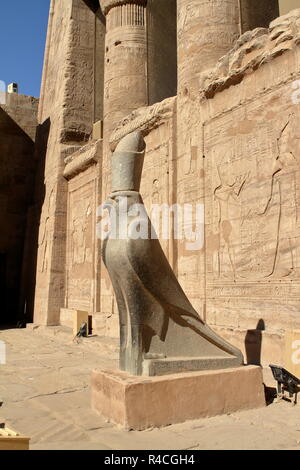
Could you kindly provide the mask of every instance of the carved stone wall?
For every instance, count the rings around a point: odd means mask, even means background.
[[[178,12],[178,73],[179,93],[185,88],[196,86],[198,74],[202,71],[213,67],[218,59],[226,53],[240,34],[239,13],[238,1],[228,0],[215,0],[211,1],[203,0],[199,1],[183,0],[178,0],[177,4]]]
[[[100,309],[100,242],[96,236],[96,215],[97,209],[101,202],[101,181],[99,177],[102,152],[102,141],[91,141],[91,142],[66,158],[65,163],[64,177],[68,180],[67,250],[65,284],[66,286],[64,308],[83,310],[95,315]]]
[[[51,5],[42,88],[42,96],[39,112],[39,125],[36,148],[36,152],[40,165],[39,175],[37,179],[37,198],[36,220],[39,227],[36,278],[34,321],[39,324],[57,325],[59,321],[60,308],[64,305],[65,289],[66,239],[67,217],[67,182],[63,175],[65,158],[88,140],[91,133],[94,114],[94,58],[95,36],[95,17],[91,10],[80,0],[54,0]]]
[[[16,325],[26,311],[26,307],[22,297],[21,283],[22,279],[22,263],[27,261],[24,251],[27,225],[27,215],[29,208],[33,201],[33,190],[36,165],[34,158],[34,141],[29,135],[36,121],[38,99],[15,94],[13,98],[8,99],[5,106],[0,105],[0,240],[0,290],[1,300],[0,325]]]
[[[6,93],[6,104],[1,106],[4,110],[17,124],[34,142],[36,136],[37,118],[38,109],[39,103],[39,99],[34,97],[17,94],[12,94]]]
[[[103,14],[102,15],[100,10],[99,13],[95,15],[95,34],[94,57],[94,101],[95,99],[94,108],[94,122],[96,122],[103,119],[104,111],[103,106],[104,108],[104,68],[105,46],[105,35],[106,31],[105,18]]]
[[[267,364],[270,360],[283,362],[283,334],[285,329],[295,329],[300,327],[299,304],[299,239],[300,235],[298,223],[300,177],[299,168],[300,143],[299,124],[300,117],[299,104],[299,24],[300,10],[286,16],[275,20],[268,29],[259,29],[244,34],[229,53],[220,60],[217,67],[208,75],[204,74],[200,77],[202,85],[199,101],[185,107],[185,118],[192,117],[190,131],[191,149],[187,156],[178,156],[178,168],[193,168],[194,146],[200,147],[200,154],[203,164],[194,187],[205,206],[206,234],[205,250],[195,255],[195,266],[192,272],[192,255],[184,254],[179,257],[179,277],[190,298],[195,297],[198,282],[198,299],[194,299],[195,305],[203,303],[203,314],[208,322],[225,337],[244,349],[249,360],[251,341],[261,341],[261,357],[254,359]],[[185,186],[184,178],[178,185],[178,200],[191,201],[192,178]]]
[[[68,187],[68,208],[67,241],[66,278],[65,308],[82,310],[90,312],[96,312],[99,308],[97,308],[97,294],[96,290],[97,280],[97,267],[96,232],[95,228],[96,224],[96,214],[98,194],[98,167],[94,165],[81,173],[70,181]]]
[[[102,48],[95,51],[95,41],[102,41],[103,23],[95,31],[95,16],[80,0],[55,0],[51,10],[46,54],[37,146],[37,152],[41,165],[37,192],[42,210],[35,215],[40,224],[35,319],[36,323],[57,324],[61,307],[85,309],[94,315],[94,332],[118,337],[118,314],[108,274],[100,261],[100,242],[95,237],[97,220],[94,212],[110,192],[110,152],[124,135],[136,129],[142,129],[147,145],[141,192],[148,210],[152,204],[197,204],[205,209],[205,244],[196,250],[187,249],[186,240],[161,240],[164,249],[185,291],[200,315],[227,339],[246,351],[252,340],[261,341],[261,360],[265,363],[271,360],[281,362],[284,329],[299,328],[299,280],[300,254],[298,226],[299,208],[299,88],[299,10],[276,20],[267,28],[267,19],[277,15],[277,2],[261,2],[255,16],[250,8],[255,2],[178,0],[178,96],[147,106],[153,101],[169,95],[174,85],[174,77],[168,82],[167,65],[154,60],[158,44],[151,50],[151,24],[154,31],[163,20],[159,15],[164,9],[154,0],[148,2],[150,14],[147,32],[144,0],[103,0],[107,31],[105,55],[104,141],[99,144],[90,140],[92,121],[102,115],[102,97],[94,100],[95,79],[93,66],[101,61]],[[166,57],[171,44],[164,43],[161,57]],[[242,31],[252,26],[257,28],[240,36]]]

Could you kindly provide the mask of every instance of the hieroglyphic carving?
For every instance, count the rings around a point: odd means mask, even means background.
[[[84,208],[78,216],[76,212],[72,221],[72,246],[71,250],[72,254],[72,264],[82,264],[86,262],[86,261],[90,262],[88,254],[89,254],[90,250],[87,246],[87,231],[89,222],[89,218],[92,213],[89,200],[84,200],[81,205]],[[78,211],[78,206],[76,211]]]
[[[48,205],[46,201],[44,208],[45,212],[42,213],[39,232],[39,238],[38,242],[39,248],[39,256],[38,271],[41,273],[45,273],[48,271],[48,267],[50,260],[50,240],[49,231],[50,219],[53,214],[52,212],[54,207],[55,200],[54,193],[54,189],[52,188],[49,195],[45,197],[48,198]]]
[[[300,272],[299,243],[300,232],[298,221],[300,159],[299,136],[299,127],[300,113],[296,107],[291,111],[290,102],[282,94],[282,113],[271,112],[272,108],[278,108],[278,95],[266,97],[270,111],[267,120],[263,110],[267,103],[254,103],[236,110],[207,124],[205,129],[207,173],[210,176],[206,183],[206,193],[212,195],[206,209],[207,223],[207,242],[208,254],[207,269],[211,280],[231,279],[235,282],[248,280],[280,279],[288,277],[297,278]]]
[[[239,22],[238,15],[238,8],[235,2],[224,0],[212,0],[208,1],[203,1],[191,3],[192,2],[186,2],[186,6],[179,11],[178,18],[178,23],[179,37],[181,37],[182,33],[190,23],[199,18],[203,17],[207,20],[214,25],[224,25],[224,16],[226,15],[230,18],[234,18],[237,23]],[[208,39],[207,30],[206,28],[203,34],[203,38]],[[203,10],[205,13],[204,15]]]
[[[238,1],[228,0],[178,0],[177,4],[178,14],[177,30],[178,32],[178,74],[179,84],[178,89],[186,94],[188,89],[193,88],[198,89],[198,74],[214,67],[219,58],[229,51],[240,34]],[[200,56],[202,60],[198,60]]]
[[[96,242],[95,237],[96,231],[95,224],[96,204],[95,200],[96,196],[96,184],[93,171],[94,167],[90,167],[86,172],[72,179],[69,183],[69,211],[68,215],[67,254],[67,277],[66,282],[67,288],[66,297],[66,305],[70,308],[84,309],[92,312],[95,304],[95,295],[94,291],[96,274],[95,269],[96,256],[95,247]]]
[[[227,166],[230,163],[226,163],[223,165],[218,166],[218,172],[221,183],[214,191],[215,198],[218,202],[219,215],[218,226],[220,237],[220,244],[218,256],[218,272],[220,277],[220,265],[223,264],[223,257],[227,256],[232,273],[236,278],[236,264],[235,241],[238,233],[241,215],[241,202],[239,196],[247,178],[242,175],[236,176],[235,180],[232,184],[227,176],[228,174]]]
[[[298,172],[300,168],[299,161],[300,156],[295,147],[294,141],[296,122],[295,114],[291,114],[287,122],[282,129],[278,138],[278,154],[274,163],[270,196],[263,214],[266,214],[273,199],[278,193],[279,203],[278,231],[276,252],[272,274],[278,277],[284,277],[296,274],[296,270],[299,265],[297,258],[297,238],[300,236],[297,233],[298,224],[297,189],[297,180]]]
[[[102,141],[98,140],[97,142],[92,141],[77,151],[74,152],[65,159],[65,163],[66,165],[64,171],[64,177],[69,180],[92,165],[98,163],[102,150]]]

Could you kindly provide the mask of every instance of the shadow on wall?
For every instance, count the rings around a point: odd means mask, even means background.
[[[256,329],[248,330],[245,339],[246,361],[247,365],[256,365],[261,366],[261,356],[263,331],[265,330],[265,323],[263,319],[260,319],[257,324]],[[268,406],[273,403],[277,395],[276,388],[267,386],[264,383],[264,390],[265,394],[266,404]]]
[[[34,153],[34,142],[20,126],[0,106],[0,228],[0,292],[1,298],[0,321],[1,325],[9,324],[14,325],[17,321],[21,284],[23,251],[26,232],[26,223],[27,211],[32,201],[35,170]]]
[[[250,365],[261,365],[261,360],[262,338],[262,333],[265,329],[265,323],[263,319],[259,319],[256,329],[248,330],[245,339],[246,363]]]
[[[45,122],[37,127],[35,146],[35,158],[37,167],[35,181],[35,188],[32,202],[27,215],[27,224],[26,239],[24,249],[22,277],[22,287],[19,306],[19,326],[23,327],[28,323],[33,322],[34,304],[36,284],[37,264],[39,241],[39,231],[41,220],[42,207],[44,203],[46,190],[45,183],[45,165],[48,142],[51,124],[50,119],[47,119]]]

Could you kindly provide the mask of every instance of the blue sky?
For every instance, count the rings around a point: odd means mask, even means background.
[[[46,37],[50,0],[0,0],[0,42],[1,48],[0,71],[0,79],[8,84],[16,81],[19,85],[19,93],[30,95],[38,97],[40,93],[41,78]]]

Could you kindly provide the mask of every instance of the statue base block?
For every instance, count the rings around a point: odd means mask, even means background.
[[[132,376],[124,372],[114,370],[92,371],[92,408],[110,421],[128,430],[143,430],[153,427],[160,427],[195,419],[230,413],[245,409],[258,408],[266,405],[263,384],[262,369],[257,366],[244,366],[228,369],[182,373],[156,377]]]

